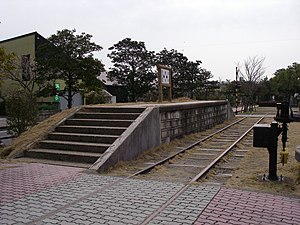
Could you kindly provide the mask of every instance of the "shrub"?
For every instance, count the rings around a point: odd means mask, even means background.
[[[110,101],[110,96],[102,90],[98,90],[100,91],[91,91],[87,93],[84,94],[84,96],[86,99],[86,104],[100,104],[109,103]]]
[[[36,123],[38,114],[38,109],[36,101],[36,98],[30,93],[23,90],[19,90],[12,93],[6,97],[6,110],[7,118],[8,130],[18,135],[27,130],[28,128]]]

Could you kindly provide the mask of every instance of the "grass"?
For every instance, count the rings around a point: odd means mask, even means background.
[[[232,177],[227,181],[226,186],[252,190],[256,190],[274,193],[278,194],[289,195],[300,197],[300,162],[296,161],[295,156],[295,150],[298,145],[300,145],[300,122],[294,122],[289,124],[288,138],[287,147],[289,151],[289,157],[287,165],[277,164],[277,176],[283,175],[283,181],[263,181],[262,178],[264,174],[267,176],[269,171],[268,170],[269,156],[267,148],[258,148],[250,147],[250,151],[247,154],[241,161],[239,169],[234,172]],[[278,162],[281,149],[281,136],[279,136],[278,147]],[[249,147],[245,148],[249,149]]]
[[[52,130],[53,130],[56,125],[57,124],[64,119],[76,111],[79,108],[73,107],[75,108],[68,109],[56,114],[52,116],[40,123],[32,127],[28,130],[23,133],[18,137],[14,139],[10,145],[0,150],[0,157],[2,158],[11,159],[15,157],[21,156],[24,152],[24,151],[29,149],[33,147],[37,142],[41,140]]]

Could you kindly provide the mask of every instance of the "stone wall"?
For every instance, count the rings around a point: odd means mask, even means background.
[[[181,103],[169,105],[164,105],[160,106],[160,115],[161,137],[161,143],[167,143],[174,139],[190,133],[202,131],[210,128],[225,121],[233,116],[232,110],[227,101],[205,101],[201,102],[195,102]]]

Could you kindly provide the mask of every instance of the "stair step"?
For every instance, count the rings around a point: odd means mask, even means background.
[[[89,112],[85,112],[79,111],[81,112],[77,112],[74,116],[74,118],[83,119],[110,119],[127,120],[134,120],[141,114],[139,113],[105,113]]]
[[[58,140],[62,141],[65,140],[79,142],[87,142],[98,143],[111,144],[120,136],[118,135],[103,135],[91,134],[73,133],[54,132],[48,135],[48,138],[51,140]]]
[[[56,160],[63,161],[67,161],[85,163],[93,163],[103,154],[99,153],[82,152],[76,151],[55,150],[53,149],[32,149],[26,152],[26,156],[35,158],[44,159]]]
[[[135,120],[119,120],[101,119],[69,119],[64,123],[67,125],[74,125],[93,126],[100,126],[117,127],[127,127]]]
[[[74,133],[94,134],[115,135],[120,135],[128,128],[124,127],[109,127],[91,126],[75,126],[67,125],[63,125],[56,128],[55,131],[59,132]]]
[[[146,108],[124,107],[97,107],[94,106],[90,107],[86,107],[81,110],[81,111],[88,112],[98,112],[115,113],[142,113],[145,109]]]
[[[48,140],[42,140],[44,141],[40,141],[39,145],[41,148],[48,149],[57,149],[64,150],[79,151],[86,152],[101,153],[105,152],[110,145],[108,144],[93,143],[77,142],[66,141]]]
[[[66,161],[62,161],[50,159],[36,158],[25,157],[20,159],[21,162],[32,163],[40,163],[45,164],[56,165],[72,167],[86,168],[87,169],[91,167],[92,163],[76,162]]]

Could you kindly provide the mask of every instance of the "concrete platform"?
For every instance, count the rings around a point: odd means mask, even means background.
[[[198,224],[300,224],[300,199],[263,193],[252,192],[209,185],[205,186],[199,185],[192,185],[180,194],[178,198],[161,211],[156,211],[179,190],[185,184],[145,180],[131,179],[127,180],[116,177],[104,176],[86,173],[85,169],[34,163],[30,164],[21,163],[17,164],[0,164],[0,224],[127,224]],[[156,217],[149,217],[153,212],[157,212]]]

